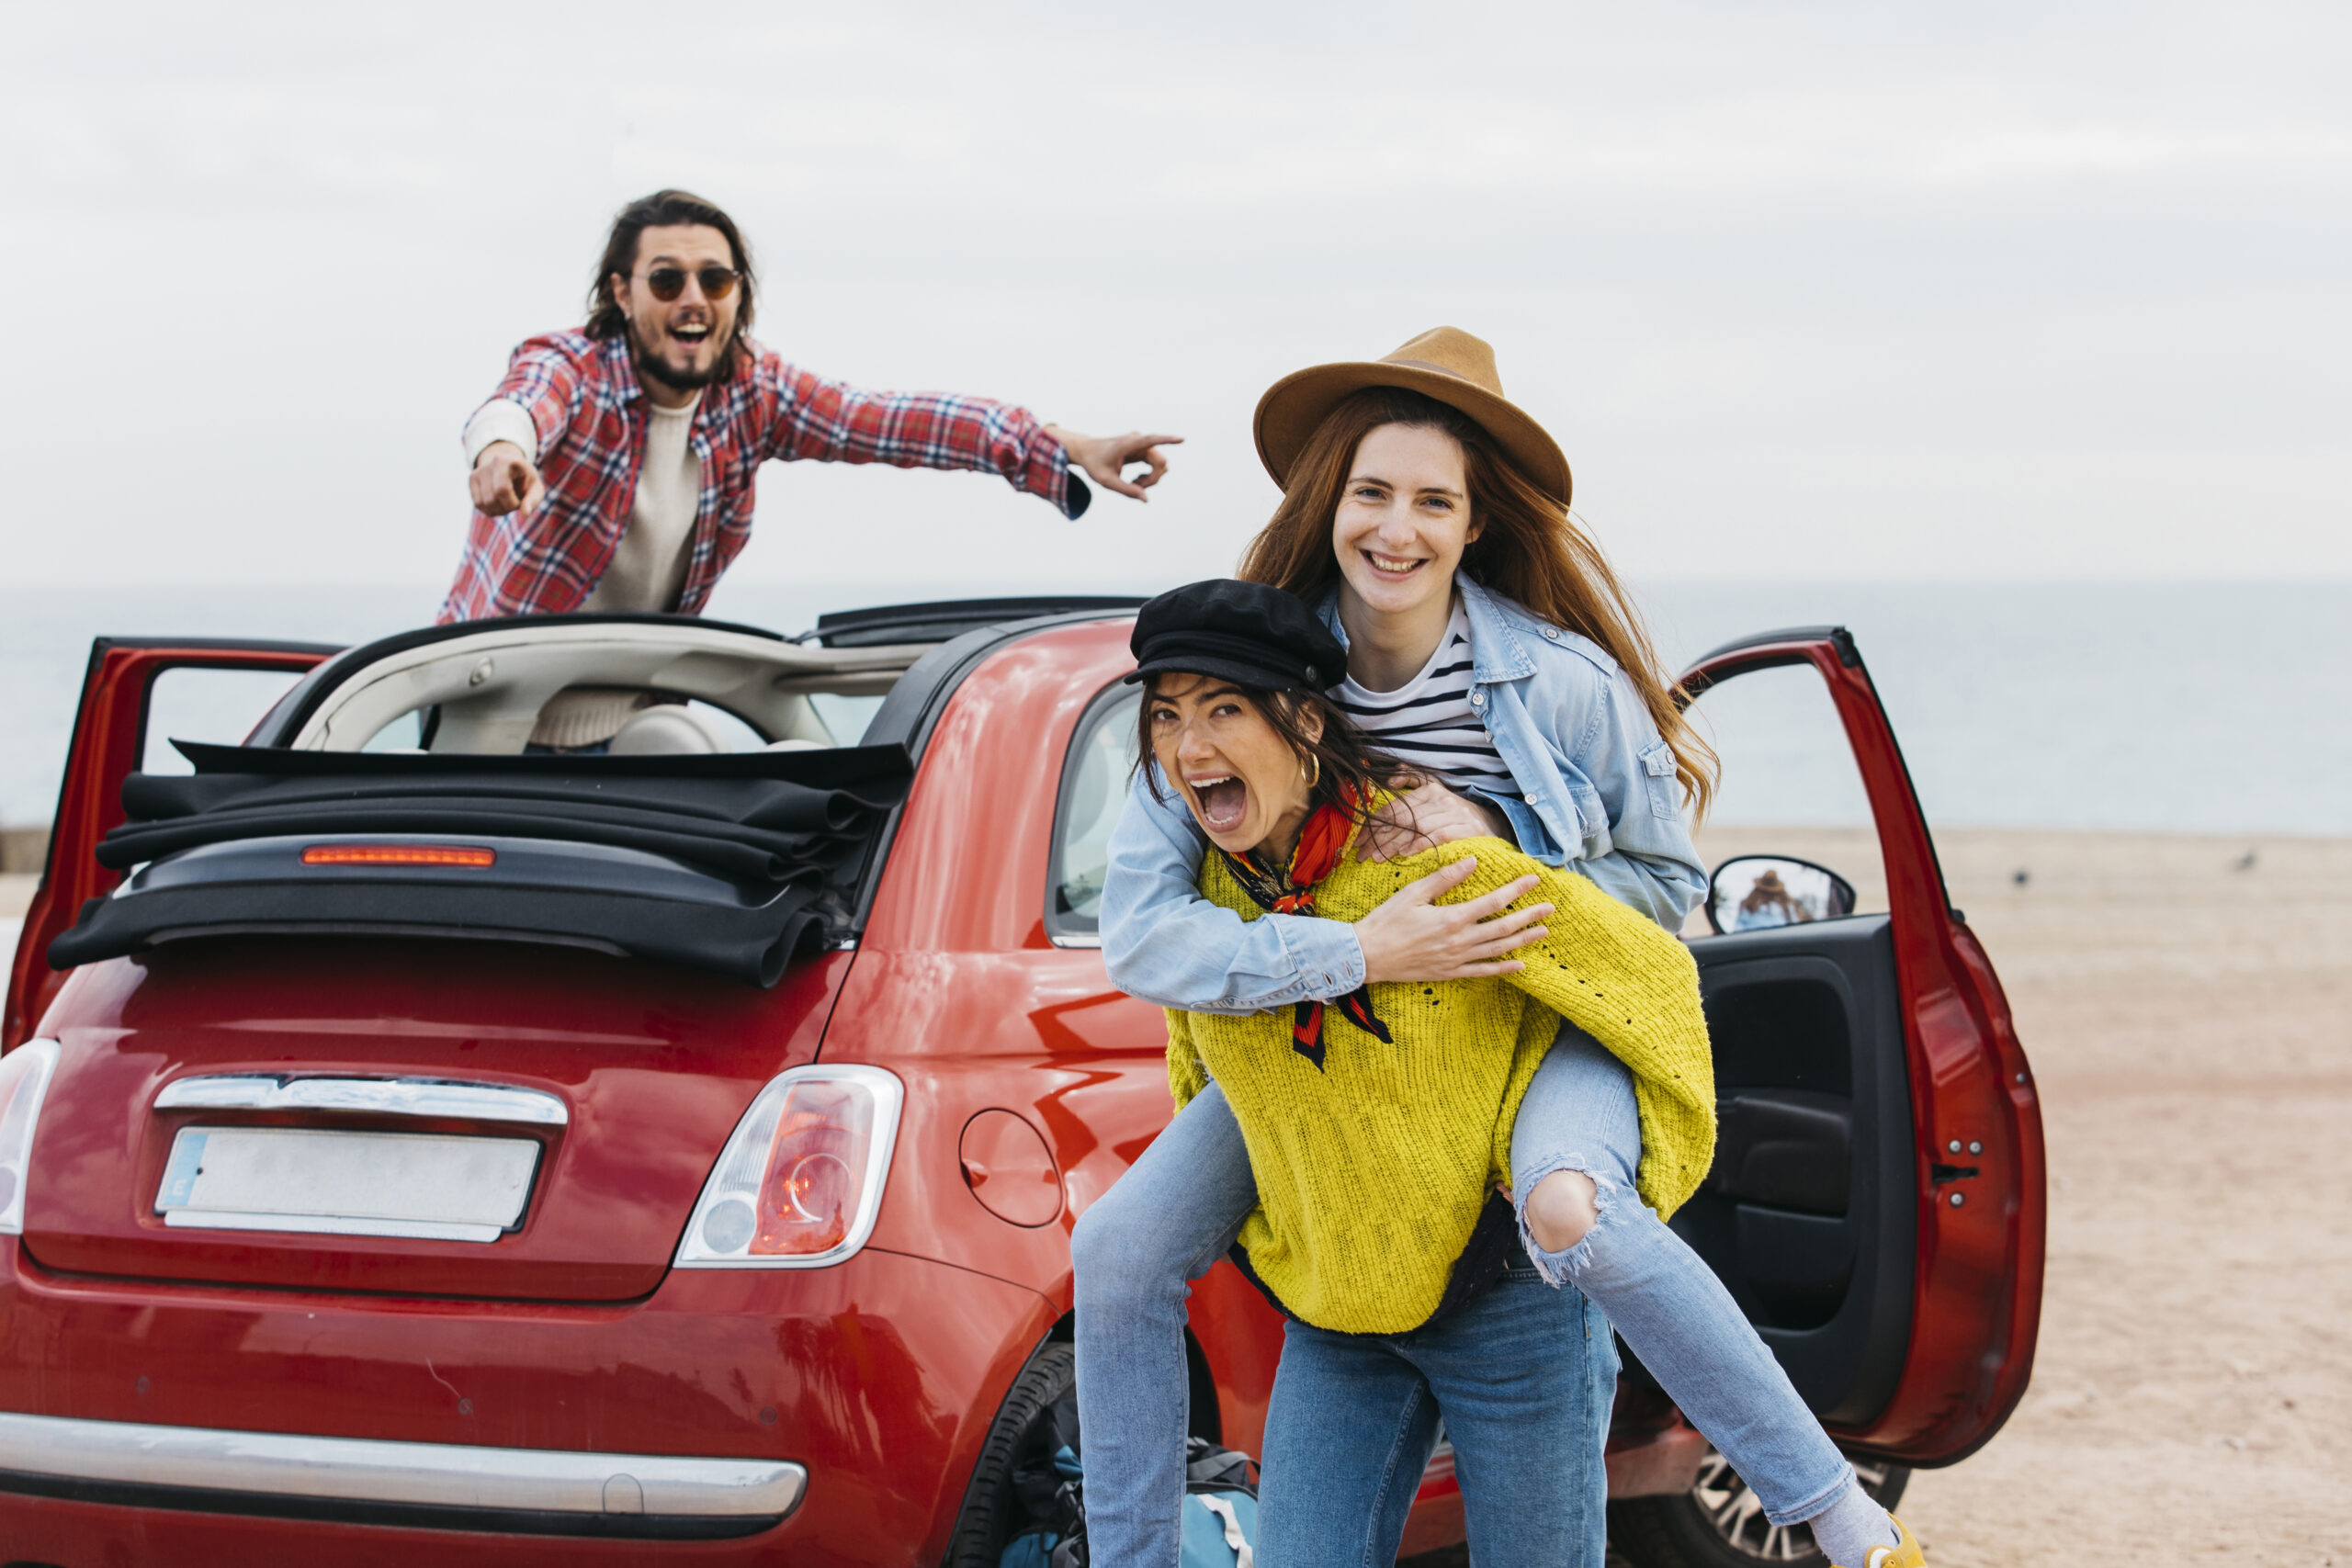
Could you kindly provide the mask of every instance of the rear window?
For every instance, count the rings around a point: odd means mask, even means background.
[[[1101,899],[1107,869],[1107,842],[1123,805],[1136,759],[1140,688],[1124,685],[1108,690],[1092,703],[1078,728],[1064,768],[1057,807],[1046,921],[1049,936],[1060,945],[1083,946],[1099,943]]]

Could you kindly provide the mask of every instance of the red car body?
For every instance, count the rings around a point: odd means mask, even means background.
[[[93,657],[42,889],[27,919],[7,998],[5,1043],[60,1043],[29,1166],[22,1236],[0,1237],[0,1416],[525,1450],[791,1461],[808,1474],[796,1507],[746,1533],[612,1533],[594,1517],[554,1520],[40,1475],[0,1475],[0,1557],[51,1563],[468,1562],[940,1563],[945,1557],[1006,1390],[1071,1314],[1069,1225],[1125,1170],[1169,1116],[1159,1012],[1111,988],[1098,951],[1057,943],[1046,918],[1057,788],[1083,717],[1130,667],[1125,618],[1069,616],[970,637],[907,737],[918,767],[852,945],[800,962],[772,990],[665,966],[526,943],[258,935],[173,943],[52,975],[45,947],[116,880],[91,858],[139,750],[154,675],[184,665],[306,669],[325,650],[260,646],[102,643]],[[1989,1438],[2021,1395],[2031,1364],[2042,1250],[2041,1142],[2032,1081],[1989,963],[1950,907],[1899,752],[1849,638],[1824,629],[1735,645],[1691,672],[1696,687],[1791,662],[1816,670],[1838,705],[1878,818],[1888,878],[1902,1129],[1885,1168],[1904,1174],[1885,1230],[1912,1243],[1885,1264],[1865,1408],[1830,1406],[1831,1429],[1855,1453],[1916,1466],[1952,1462]],[[495,1245],[165,1228],[150,1206],[175,1129],[195,1113],[154,1107],[163,1087],[193,1074],[450,1077],[557,1095],[570,1120],[532,1133],[544,1144],[526,1222]],[[905,1105],[878,1216],[862,1249],[831,1268],[752,1272],[672,1267],[683,1227],[722,1144],[762,1086],[784,1069],[814,1062],[884,1066],[905,1085]],[[1280,1318],[1227,1264],[1197,1285],[1192,1311],[1204,1428],[1255,1453],[1280,1349]],[[1662,1401],[1626,1395],[1610,1455],[1615,1496],[1685,1489],[1703,1444]],[[1425,1481],[1408,1550],[1460,1539],[1460,1501],[1442,1460]],[[1051,1167],[1019,1180],[1026,1127]]]

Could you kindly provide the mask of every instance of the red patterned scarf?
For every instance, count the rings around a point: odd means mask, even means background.
[[[1269,870],[1251,854],[1236,855],[1218,850],[1240,886],[1268,913],[1314,915],[1314,886],[1338,867],[1355,823],[1356,795],[1343,785],[1339,804],[1319,806],[1307,817],[1286,874]],[[1320,1071],[1324,1070],[1324,1002],[1311,998],[1296,1003],[1293,1030],[1294,1048]],[[1336,1003],[1348,1021],[1384,1043],[1392,1042],[1391,1032],[1374,1012],[1368,986],[1361,986]]]

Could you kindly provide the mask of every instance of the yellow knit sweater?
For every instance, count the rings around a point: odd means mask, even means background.
[[[1644,1149],[1636,1187],[1663,1218],[1694,1192],[1712,1162],[1714,1134],[1712,1061],[1692,959],[1678,940],[1572,872],[1544,866],[1500,840],[1476,838],[1383,864],[1343,860],[1315,889],[1317,915],[1357,921],[1401,886],[1473,852],[1478,870],[1441,902],[1466,901],[1532,872],[1543,883],[1524,902],[1552,901],[1545,940],[1517,953],[1526,967],[1507,978],[1372,986],[1374,1010],[1394,1038],[1385,1045],[1327,1006],[1322,1070],[1292,1047],[1292,1009],[1241,1017],[1170,1010],[1170,1082],[1180,1109],[1213,1079],[1223,1088],[1249,1148],[1261,1201],[1239,1233],[1254,1271],[1296,1317],[1346,1333],[1400,1333],[1422,1325],[1435,1309],[1494,1183],[1510,1183],[1510,1142],[1521,1100],[1565,1015],[1625,1062],[1634,1076]],[[1204,858],[1200,886],[1206,898],[1251,920],[1261,913],[1216,854]]]

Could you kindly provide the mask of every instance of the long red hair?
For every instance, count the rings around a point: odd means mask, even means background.
[[[1718,758],[1683,716],[1689,694],[1665,673],[1639,615],[1600,547],[1562,507],[1535,486],[1477,423],[1450,406],[1407,389],[1373,388],[1351,394],[1328,415],[1295,460],[1282,503],[1244,551],[1237,575],[1317,602],[1340,578],[1332,541],[1333,522],[1362,440],[1385,424],[1442,429],[1463,448],[1472,522],[1481,532],[1464,549],[1461,569],[1482,586],[1524,605],[1532,614],[1599,644],[1627,672],[1676,760],[1677,773],[1695,821],[1702,820],[1716,786]]]

